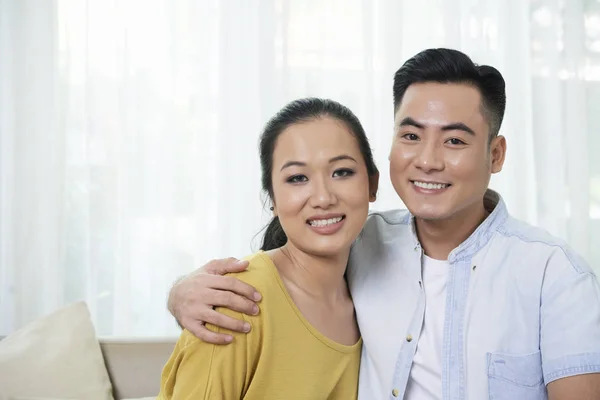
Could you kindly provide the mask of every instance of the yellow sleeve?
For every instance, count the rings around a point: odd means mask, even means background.
[[[197,338],[190,332],[185,330],[181,335],[170,358],[163,369],[159,399],[190,400],[213,400],[218,398],[229,399],[241,399],[246,391],[251,374],[248,370],[248,366],[252,365],[255,353],[249,343],[251,333],[247,334],[240,334],[234,333],[234,342],[228,345],[215,345],[206,343]],[[240,314],[233,317],[241,318]],[[213,330],[218,330],[214,327],[209,327]]]

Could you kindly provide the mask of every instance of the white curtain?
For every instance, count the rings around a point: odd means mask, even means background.
[[[0,336],[71,301],[85,300],[90,307],[99,335],[160,336],[177,334],[178,329],[166,310],[166,295],[172,281],[214,257],[243,256],[257,249],[259,233],[268,217],[260,191],[257,139],[266,120],[289,100],[309,95],[333,98],[352,108],[365,126],[382,173],[379,198],[373,209],[403,207],[389,182],[387,157],[392,133],[392,76],[405,60],[424,48],[444,46],[464,50],[477,62],[495,65],[507,80],[508,106],[502,132],[508,139],[508,158],[503,172],[493,178],[492,187],[503,194],[511,213],[568,240],[600,273],[600,247],[592,239],[600,234],[600,157],[600,137],[594,134],[600,125],[600,2],[577,0],[430,0],[0,0]]]

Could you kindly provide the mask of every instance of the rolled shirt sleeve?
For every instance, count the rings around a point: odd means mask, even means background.
[[[545,383],[547,384],[557,379],[576,375],[600,372],[600,284],[597,277],[581,257],[561,249],[553,253],[548,262],[541,296],[540,331],[540,345],[542,356],[542,365]]]

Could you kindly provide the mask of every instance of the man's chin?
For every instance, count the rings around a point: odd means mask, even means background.
[[[415,218],[426,221],[440,221],[449,218],[447,210],[443,210],[434,208],[430,208],[416,207],[413,210],[409,207],[408,209]]]
[[[417,215],[413,214],[416,219],[425,221],[430,222],[437,222],[442,221],[447,219],[448,217],[444,215],[435,215],[427,214]]]

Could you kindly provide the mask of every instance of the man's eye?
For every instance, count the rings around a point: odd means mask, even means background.
[[[452,138],[448,140],[448,144],[449,143],[453,145],[462,145],[466,143],[457,138]]]
[[[405,139],[412,141],[418,140],[418,136],[415,134],[411,133],[407,133],[402,136]]]

